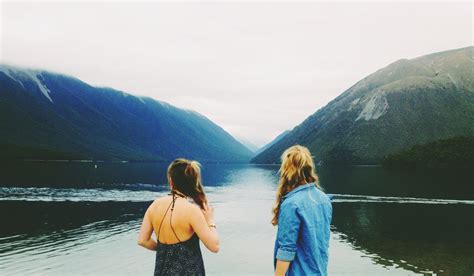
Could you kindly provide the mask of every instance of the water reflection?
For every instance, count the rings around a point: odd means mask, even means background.
[[[474,179],[474,171],[465,169],[453,170],[431,170],[433,169],[403,171],[386,169],[382,167],[364,166],[360,167],[320,167],[318,171],[322,183],[329,193],[340,194],[368,195],[406,197],[433,198],[460,199],[474,199],[474,185],[472,185],[472,179]]]
[[[0,229],[0,237],[6,237],[18,235],[22,235],[22,238],[31,236],[32,237],[43,234],[74,229],[93,223],[105,221],[111,224],[118,224],[132,220],[139,219],[150,202],[90,202],[86,201],[78,202],[46,202],[38,201],[34,202],[12,201],[0,201],[0,219],[5,222]],[[0,247],[1,252],[6,247]]]
[[[406,171],[390,170],[379,167],[330,167],[325,166],[317,168],[321,182],[328,193],[342,194],[386,196],[457,199],[474,199],[474,187],[471,183],[474,176],[474,170],[416,170]],[[78,187],[86,188],[97,187],[111,188],[116,186],[120,189],[125,184],[134,184],[126,189],[142,188],[138,184],[153,186],[167,186],[166,171],[168,163],[109,163],[47,162],[10,162],[1,164],[2,168],[2,174],[0,174],[0,182],[3,187]],[[278,172],[278,166],[272,165],[257,165],[203,164],[203,179],[206,186],[221,186],[233,183],[228,180],[237,170],[256,169],[269,172],[274,180]],[[149,186],[144,189],[153,189]]]
[[[472,205],[445,204],[441,205],[369,203],[341,203],[334,205],[333,222],[334,230],[343,234],[343,238],[352,244],[358,249],[374,254],[373,258],[376,262],[385,266],[392,266],[396,264],[401,267],[417,272],[429,271],[437,273],[444,272],[450,275],[469,275],[474,269],[474,235],[474,222],[471,218],[474,209]]]
[[[76,255],[80,251],[89,251],[91,256],[97,256],[97,247],[111,237],[119,236],[130,231],[135,235],[142,214],[148,204],[144,202],[139,203],[113,202],[44,202],[0,201],[0,218],[3,222],[0,231],[0,257],[1,261],[0,271],[3,275],[40,273],[41,274],[48,274],[49,269],[53,274],[62,274],[58,267],[72,261],[67,255]],[[97,264],[90,267],[97,273],[100,268],[100,260],[96,259]],[[80,257],[76,262],[83,263],[85,259]],[[65,267],[64,271],[70,273],[74,271]],[[130,248],[130,244],[124,247]]]
[[[97,163],[65,162],[31,162],[11,161],[13,162],[1,163],[2,171],[0,175],[0,186],[7,187],[80,187],[84,188],[91,187],[108,187],[115,186],[123,189],[123,184],[134,184],[127,188],[135,188],[137,183],[143,183],[154,186],[166,186],[167,181],[166,172],[168,163],[123,163],[101,162]],[[207,186],[222,186],[229,182],[225,180],[236,170],[248,168],[251,165],[241,164],[203,164],[202,172],[204,181]]]
[[[167,193],[165,170],[166,164],[100,164],[97,169],[87,164],[83,167],[72,164],[59,164],[59,169],[50,164],[36,164],[36,170],[44,172],[37,183],[29,172],[18,178],[26,187],[0,187],[0,219],[4,222],[0,228],[0,274],[60,274],[81,273],[148,274],[152,271],[153,254],[137,247],[135,241],[142,215],[150,202],[156,197]],[[328,193],[336,193],[334,199],[333,232],[330,253],[330,272],[337,273],[375,274],[433,271],[438,273],[442,270],[450,274],[468,274],[473,271],[474,223],[471,218],[474,210],[473,200],[468,200],[470,191],[461,196],[457,185],[452,191],[436,190],[427,192],[420,188],[407,189],[407,185],[414,185],[414,180],[407,179],[408,184],[395,185],[405,177],[423,177],[413,172],[395,177],[392,172],[377,168],[353,168],[349,170],[320,168],[319,172],[323,185]],[[216,206],[216,214],[222,239],[222,251],[217,255],[205,253],[206,268],[209,273],[219,275],[237,271],[242,274],[272,274],[272,249],[275,230],[269,223],[277,180],[277,166],[219,165],[204,165],[204,179],[211,202]],[[85,188],[64,188],[68,174],[70,179],[77,177],[89,178]],[[419,184],[440,187],[447,183],[438,183],[430,176]],[[31,187],[44,186],[49,182],[63,188]],[[427,194],[437,198],[455,198],[449,200],[429,199]],[[94,170],[94,177],[81,175]],[[446,181],[446,177],[439,177],[439,181]],[[57,178],[52,177],[62,169]]]

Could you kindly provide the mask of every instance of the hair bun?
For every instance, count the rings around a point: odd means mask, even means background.
[[[186,167],[185,172],[186,175],[190,175],[195,176],[200,174],[200,163],[196,161],[192,160],[194,161],[189,161],[189,162]]]

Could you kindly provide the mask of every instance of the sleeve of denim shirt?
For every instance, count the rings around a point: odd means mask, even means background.
[[[292,203],[293,204],[287,204],[281,208],[279,216],[277,241],[279,245],[276,256],[276,259],[283,261],[292,261],[295,256],[297,248],[297,241],[301,222],[300,217],[298,213],[296,204]]]

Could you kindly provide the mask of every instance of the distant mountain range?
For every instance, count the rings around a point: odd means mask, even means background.
[[[97,88],[72,77],[40,70],[22,69],[0,64],[0,159],[86,159],[152,161],[166,161],[179,157],[193,158],[203,162],[248,162],[252,155],[250,151],[223,129],[199,113],[175,107],[169,104],[146,97],[139,97],[109,88]]]
[[[474,137],[474,47],[467,47],[428,55],[409,60],[405,59],[399,60],[379,70],[358,82],[325,106],[309,117],[281,139],[253,158],[252,163],[278,163],[281,154],[285,148],[295,144],[301,144],[310,148],[316,160],[331,163],[366,164],[379,164],[385,156],[408,149],[415,145],[458,136]]]
[[[289,133],[290,133],[290,130],[286,130],[273,139],[272,141],[261,147],[255,151],[255,155],[257,155],[264,151],[279,141]]]
[[[258,149],[259,147],[249,140],[243,137],[236,137],[236,139],[248,149],[252,152],[253,155],[255,155],[255,153]]]

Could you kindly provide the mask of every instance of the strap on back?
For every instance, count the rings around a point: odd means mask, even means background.
[[[159,240],[160,234],[163,222],[166,217],[167,214],[171,207],[170,218],[170,226],[172,231],[178,242],[182,242],[181,241],[177,235],[172,225],[172,216],[175,204],[176,198],[175,193],[172,192],[172,200],[165,212],[165,213],[160,223],[160,225],[158,231],[158,236],[157,238],[159,242]]]
[[[181,242],[181,241],[177,235],[173,227],[172,222],[172,216],[174,208],[176,198],[174,193],[173,192],[173,197],[171,210],[170,217],[170,226],[173,233],[178,241]]]

